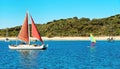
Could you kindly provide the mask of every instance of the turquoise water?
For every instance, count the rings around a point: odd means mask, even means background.
[[[89,41],[45,41],[45,43],[49,45],[48,49],[43,51],[38,50],[32,51],[21,51],[11,50],[8,48],[8,44],[15,43],[13,44],[17,43],[14,41],[8,42],[0,41],[0,69],[120,69],[120,41],[109,42],[105,41],[97,41],[96,47],[94,49],[87,47],[91,44],[90,43]]]

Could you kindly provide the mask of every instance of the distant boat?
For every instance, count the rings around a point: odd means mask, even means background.
[[[109,36],[110,37],[106,39],[110,42],[114,41],[114,38]]]
[[[110,36],[106,39],[110,42],[114,41],[113,34],[114,29],[113,31],[113,25],[112,24],[114,23],[111,23],[110,28],[107,29],[109,29],[108,33],[109,32],[108,36]]]
[[[96,41],[93,35],[91,33],[90,35],[91,47],[94,47],[96,43]]]
[[[9,42],[8,33],[8,27],[6,30],[6,37],[5,42]]]
[[[22,43],[18,45],[9,45],[10,50],[11,49],[20,50],[41,50],[46,49],[48,45],[45,45],[40,35],[40,33],[39,33],[37,28],[33,20],[32,16],[30,16],[30,17],[32,24],[32,31],[31,29],[32,34],[31,32],[32,36],[36,38],[42,42],[42,45],[32,44],[30,44],[30,31],[28,21],[28,13],[26,13],[26,16],[24,22],[20,31],[18,35],[18,39],[23,41],[25,43]]]

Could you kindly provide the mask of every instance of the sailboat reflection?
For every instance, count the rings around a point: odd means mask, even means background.
[[[18,50],[19,54],[20,52],[19,59],[19,64],[20,68],[25,69],[38,69],[38,65],[39,67],[37,60],[39,59],[36,59],[40,56],[38,55],[42,52],[39,50]]]

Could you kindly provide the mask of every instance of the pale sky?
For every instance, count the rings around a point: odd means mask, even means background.
[[[93,18],[101,18],[108,17],[113,15],[120,14],[120,0],[0,0],[0,29],[4,28],[8,28],[17,26],[22,25],[25,17],[26,11],[30,11],[29,12],[32,16],[35,22],[35,23],[39,23],[41,24],[46,23],[50,21],[62,19],[71,18],[77,16],[78,18],[85,17],[92,19]]]

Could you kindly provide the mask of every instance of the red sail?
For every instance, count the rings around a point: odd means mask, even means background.
[[[29,38],[28,27],[28,13],[26,13],[26,17],[24,21],[24,24],[23,24],[21,29],[18,35],[18,38],[26,42],[29,42]]]
[[[32,36],[38,39],[43,43],[43,41],[37,28],[32,18],[32,16],[29,17],[31,17],[32,25]]]

